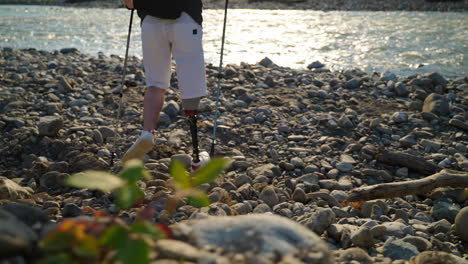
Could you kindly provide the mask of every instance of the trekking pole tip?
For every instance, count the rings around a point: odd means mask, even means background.
[[[215,140],[213,140],[211,145],[210,152],[210,157],[213,157],[214,156],[215,148]]]

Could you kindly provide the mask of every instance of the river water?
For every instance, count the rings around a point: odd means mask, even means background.
[[[267,56],[278,65],[296,68],[304,68],[313,61],[319,61],[326,64],[328,68],[335,70],[359,68],[368,72],[379,72],[390,71],[400,75],[409,75],[437,71],[447,77],[468,76],[468,12],[459,13],[443,12],[364,12],[284,10],[264,10],[236,9],[228,11],[228,19],[224,59],[225,63],[237,64],[241,62],[255,63]],[[123,9],[101,9],[46,6],[24,6],[0,5],[0,47],[29,48],[52,51],[70,47],[78,48],[82,53],[93,55],[98,53],[124,55],[130,11]],[[204,45],[206,61],[218,65],[224,10],[204,10]],[[139,18],[134,18],[130,55],[141,56]]]

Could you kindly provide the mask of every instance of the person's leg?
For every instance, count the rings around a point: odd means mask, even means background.
[[[206,77],[204,59],[204,54],[202,44],[202,27],[194,21],[187,14],[183,13],[174,26],[173,39],[173,56],[176,62],[176,66],[179,88],[181,94],[183,107],[187,116],[191,131],[193,150],[192,170],[196,170],[200,166],[209,160],[209,155],[205,152],[199,153],[198,145],[197,124],[197,116],[198,108],[201,97],[206,96],[207,92],[206,85]]]
[[[170,76],[171,72],[170,68],[171,50],[171,45],[165,33],[165,24],[154,17],[146,16],[142,24],[142,35],[143,61],[145,70],[147,87],[144,98],[143,121],[143,130],[140,137],[137,140],[128,150],[122,159],[123,164],[132,159],[138,159],[142,160],[147,153],[152,150],[154,143],[154,137],[153,132],[159,120],[160,113],[164,104],[165,94],[165,88],[169,88]]]
[[[173,56],[176,62],[176,68],[179,87],[182,99],[194,99],[206,96],[207,92],[206,83],[206,77],[203,46],[202,43],[202,27],[194,21],[190,16],[183,12],[181,16],[174,25],[173,38],[173,45],[172,50]],[[198,109],[198,103],[197,101],[196,109]]]
[[[165,101],[165,96],[166,90],[164,89],[152,86],[148,86],[146,90],[144,98],[143,123],[143,129],[146,131],[153,131],[156,127],[159,121],[160,113],[162,110],[163,105]]]

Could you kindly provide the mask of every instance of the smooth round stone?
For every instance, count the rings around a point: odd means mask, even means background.
[[[271,208],[266,204],[262,203],[258,205],[254,208],[253,213],[260,214],[268,213],[272,212]]]
[[[171,161],[176,160],[180,162],[187,168],[189,168],[191,165],[192,161],[192,157],[190,155],[186,154],[176,154],[171,157]]]
[[[374,246],[375,242],[373,238],[373,236],[370,230],[370,228],[366,227],[361,227],[355,232],[351,235],[351,239],[354,245],[360,247],[366,248],[370,248]]]
[[[307,201],[307,196],[304,190],[299,188],[296,188],[293,193],[292,195],[292,199],[297,202],[304,203],[308,202]]]
[[[305,166],[304,162],[301,158],[295,157],[291,159],[290,163],[294,165],[297,168],[303,168]]]
[[[351,263],[368,264],[372,264],[374,263],[372,259],[365,250],[364,250],[360,248],[350,248],[348,249],[339,251],[338,253],[339,255],[338,259],[339,263]]]
[[[65,205],[62,210],[62,216],[65,217],[75,217],[80,215],[81,214],[81,210],[76,204],[72,203]]]
[[[453,223],[456,216],[460,210],[460,206],[459,205],[454,203],[447,199],[442,199],[435,201],[432,210],[432,216],[437,220],[445,219],[452,223]]]
[[[460,210],[455,219],[455,223],[454,228],[459,237],[466,242],[468,242],[468,207],[464,207],[464,208]]]
[[[416,256],[420,253],[415,246],[400,239],[395,239],[394,237],[390,237],[385,243],[383,247],[383,255],[390,258],[394,260],[398,260],[402,259],[404,260],[408,260],[412,257]]]
[[[418,251],[422,252],[427,250],[431,248],[432,246],[431,242],[430,242],[426,239],[416,236],[408,236],[402,239],[402,240],[411,244],[417,247]]]
[[[348,172],[352,170],[353,169],[353,165],[351,163],[345,162],[338,162],[336,165],[336,167],[339,171],[344,172]]]
[[[237,211],[241,215],[250,213],[252,211],[252,207],[247,203],[237,203],[230,207],[233,209]]]
[[[409,261],[409,264],[428,264],[432,263],[436,264],[464,264],[468,263],[464,259],[449,253],[440,251],[426,251],[413,258]]]
[[[259,198],[272,208],[273,207],[277,204],[279,203],[279,199],[273,187],[269,186],[266,186],[262,191],[259,197]]]
[[[260,215],[253,214],[230,217],[213,217],[177,223],[173,227],[192,239],[198,247],[209,246],[222,248],[227,253],[244,253],[249,251],[255,252],[255,256],[276,256],[280,257],[288,255],[292,255],[298,252],[305,252],[314,255],[315,262],[311,263],[331,264],[334,263],[332,254],[327,245],[321,238],[303,226],[289,219],[275,215],[262,214]]]

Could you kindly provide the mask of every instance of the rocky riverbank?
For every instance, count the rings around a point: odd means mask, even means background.
[[[468,0],[437,1],[431,0],[396,0],[392,1],[380,0],[371,1],[365,0],[354,0],[350,1],[338,0],[329,0],[325,1],[319,0],[308,0],[302,1],[290,0],[268,1],[241,1],[230,1],[229,8],[256,9],[293,9],[316,10],[330,11],[334,10],[349,11],[417,11],[464,12],[468,11]],[[122,7],[122,1],[118,0],[108,1],[78,1],[52,0],[48,1],[42,0],[22,0],[18,1],[4,0],[0,0],[0,4],[41,4],[64,5],[80,7],[96,7],[113,8]],[[204,1],[204,7],[208,9],[217,9],[224,8],[224,1],[215,1]]]
[[[353,188],[382,183],[419,179],[443,168],[468,174],[468,75],[449,80],[436,73],[401,78],[390,73],[368,74],[358,70],[331,73],[321,62],[312,62],[305,71],[277,66],[266,58],[257,64],[226,65],[223,72],[220,122],[216,154],[234,159],[232,167],[214,184],[204,186],[213,204],[207,208],[197,209],[181,202],[169,222],[182,230],[178,240],[156,244],[163,253],[155,263],[176,263],[169,260],[182,258],[201,263],[390,263],[394,264],[415,263],[465,263],[468,258],[467,210],[468,201],[463,189],[440,188],[422,195],[369,201],[356,208],[342,204]],[[113,214],[117,211],[110,195],[64,186],[63,180],[74,173],[89,169],[120,171],[121,165],[117,160],[111,165],[113,150],[120,157],[140,134],[144,77],[141,59],[129,57],[126,81],[125,101],[118,129],[114,125],[118,105],[123,58],[115,56],[87,56],[72,48],[54,52],[3,48],[0,52],[0,177],[0,257],[11,256],[1,263],[28,263],[35,252],[30,249],[54,222],[84,214],[87,207]],[[155,221],[167,221],[160,216],[171,191],[167,166],[172,155],[190,153],[190,140],[187,123],[182,113],[177,89],[169,88],[158,131],[156,147],[146,158],[145,165],[153,179],[139,184],[145,193],[144,203],[156,210]],[[200,137],[202,147],[209,148],[215,100],[210,96],[202,100],[200,110]],[[386,162],[376,158],[382,151],[404,153],[424,159],[434,170],[419,169],[408,162]],[[212,95],[217,84],[217,66],[206,65],[208,85]],[[131,222],[135,214],[131,211],[118,213],[120,218]],[[255,214],[246,218],[231,216]],[[175,76],[170,83],[177,88]],[[282,216],[279,220],[270,214]],[[210,215],[221,217],[205,219]]]

